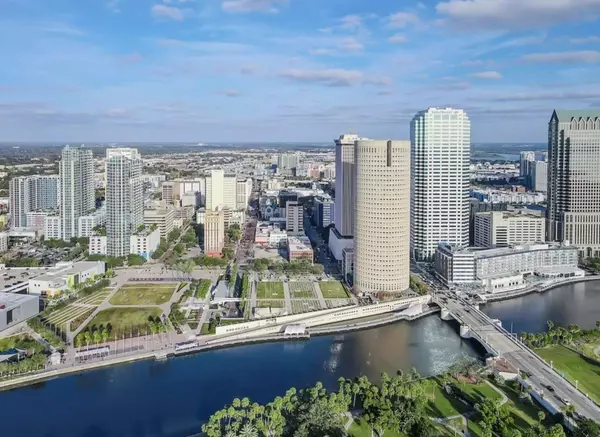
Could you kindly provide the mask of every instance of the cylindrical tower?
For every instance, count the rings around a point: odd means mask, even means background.
[[[354,271],[354,290],[359,293],[399,293],[409,288],[410,274],[410,141],[392,141],[358,140],[355,144],[355,176]]]

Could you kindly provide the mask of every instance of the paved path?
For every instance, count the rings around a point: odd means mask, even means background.
[[[317,296],[317,298],[321,307],[321,309],[327,309],[327,304],[324,298],[320,288],[318,282],[313,282],[313,287]]]
[[[283,282],[284,299],[285,303],[285,307],[287,311],[288,314],[292,314],[293,312],[292,304],[291,299],[291,295],[289,289],[289,283],[287,282]]]

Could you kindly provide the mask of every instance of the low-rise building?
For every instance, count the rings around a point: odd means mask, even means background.
[[[40,275],[29,280],[28,287],[29,294],[48,296],[56,296],[67,290],[73,290],[77,288],[88,279],[95,280],[97,277],[105,274],[105,263],[102,261],[85,261],[76,263],[68,262],[57,263],[55,267]]]
[[[150,227],[154,224],[158,226],[160,233],[160,237],[166,239],[168,235],[174,228],[173,221],[175,217],[175,210],[170,208],[165,208],[163,209],[150,209],[144,210],[144,224],[146,227]]]
[[[474,228],[474,244],[478,247],[492,248],[544,242],[545,240],[545,219],[539,215],[522,212],[494,211],[475,213]]]
[[[578,251],[576,247],[563,244],[559,245],[539,244],[490,249],[474,248],[461,248],[442,242],[437,249],[435,257],[435,271],[438,278],[447,286],[457,286],[469,284],[481,287],[487,292],[498,292],[523,287],[525,283],[524,278],[533,275],[547,279],[549,270],[555,270],[560,273],[553,277],[560,278],[579,277],[583,273],[578,267]]]
[[[46,217],[56,214],[56,210],[52,210],[48,211],[30,211],[26,213],[26,219],[27,227],[35,229],[41,232],[45,232],[45,223]]]
[[[107,251],[107,236],[94,235],[89,237],[89,246],[88,251],[90,255],[106,255]]]
[[[314,254],[309,238],[305,236],[288,236],[287,242],[288,254],[288,258],[290,262],[304,260],[308,261],[312,263],[314,258]]]
[[[148,260],[158,248],[160,244],[160,232],[157,226],[154,230],[146,228],[138,232],[130,237],[130,254],[133,254],[141,256]]]
[[[46,216],[44,223],[44,234],[46,239],[62,239],[62,234],[61,230],[62,226],[62,221],[60,216],[56,215]]]
[[[104,226],[106,223],[106,218],[107,216],[105,207],[102,207],[91,214],[84,216],[78,217],[78,237],[91,237],[94,233],[93,229],[97,226]]]
[[[35,316],[39,313],[39,297],[37,296],[28,295],[13,293],[0,293],[0,332],[15,325]]]

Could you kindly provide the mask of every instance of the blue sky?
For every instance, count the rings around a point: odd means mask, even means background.
[[[409,121],[414,113],[430,106],[454,106],[466,109],[472,120],[472,137],[475,142],[545,141],[547,124],[553,108],[600,108],[600,0],[293,0],[0,0],[0,141],[327,141],[350,130],[372,138],[407,138]]]

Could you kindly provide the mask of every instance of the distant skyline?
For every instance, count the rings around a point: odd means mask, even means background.
[[[551,111],[556,108],[600,108],[600,0],[434,0],[397,2],[390,0],[185,0],[0,0],[0,58],[4,67],[0,72],[0,141],[45,142],[257,142],[323,142],[350,131],[372,138],[409,139],[409,121],[419,109],[450,106],[465,109],[472,121],[472,142],[545,142]]]

